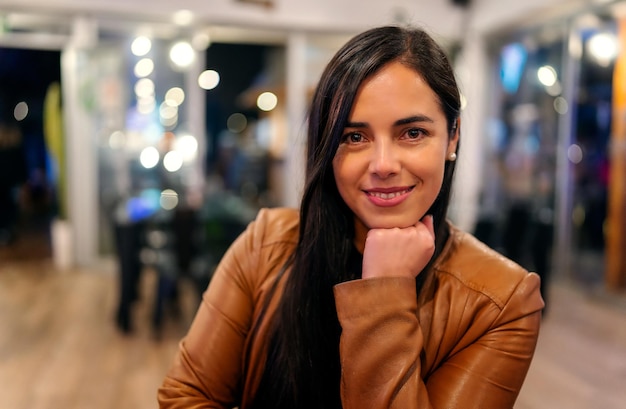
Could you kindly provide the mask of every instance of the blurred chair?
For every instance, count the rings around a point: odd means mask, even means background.
[[[142,265],[140,259],[140,252],[142,245],[143,231],[143,227],[142,223],[132,222],[119,222],[114,224],[114,230],[115,246],[117,255],[119,272],[118,283],[119,292],[118,297],[118,304],[116,316],[116,323],[119,329],[124,333],[128,333],[132,331],[131,309],[132,305],[138,298],[138,286]]]
[[[141,273],[144,268],[152,268],[157,276],[154,302],[152,310],[151,324],[155,337],[160,337],[165,316],[168,311],[176,317],[180,312],[180,298],[179,285],[182,280],[191,280],[198,304],[221,258],[235,239],[241,234],[256,215],[257,209],[249,205],[241,198],[226,192],[219,192],[206,197],[200,210],[178,205],[174,210],[150,209],[128,199],[121,201],[116,212],[114,231],[119,270],[119,301],[116,319],[117,326],[124,333],[132,332],[132,306],[139,297],[139,286]]]
[[[160,335],[165,314],[168,310],[176,316],[180,311],[179,284],[181,280],[190,280],[195,290],[198,303],[222,257],[235,239],[241,234],[256,215],[257,210],[247,205],[241,198],[224,192],[206,196],[202,208],[197,210],[184,207],[178,207],[164,215],[153,216],[148,223],[146,234],[147,248],[154,253],[152,257],[154,261],[153,265],[158,275],[158,281],[152,322],[156,337]]]

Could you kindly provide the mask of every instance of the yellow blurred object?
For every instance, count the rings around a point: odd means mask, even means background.
[[[44,135],[47,147],[55,162],[57,186],[58,214],[58,218],[64,220],[67,216],[66,181],[65,144],[65,140],[63,124],[61,100],[61,88],[59,82],[54,82],[49,85],[45,98],[43,114],[44,126]]]

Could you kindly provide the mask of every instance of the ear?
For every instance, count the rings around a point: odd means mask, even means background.
[[[446,157],[449,157],[452,153],[456,153],[458,143],[460,134],[461,120],[459,116],[456,121],[456,125],[454,128],[454,133],[449,140],[446,155]]]

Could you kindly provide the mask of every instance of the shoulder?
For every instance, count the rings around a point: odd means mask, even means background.
[[[246,259],[249,265],[251,274],[257,279],[264,280],[271,277],[279,266],[282,266],[295,249],[299,234],[299,214],[296,209],[286,208],[262,208],[258,213],[255,219],[250,223],[240,239],[245,245],[236,247],[241,259]]]
[[[260,209],[254,221],[250,224],[249,229],[258,241],[261,246],[265,246],[280,243],[296,243],[298,238],[299,226],[299,214],[297,209],[280,207],[275,208],[264,208]]]
[[[273,277],[277,275],[297,245],[299,218],[298,210],[283,208],[264,208],[259,210],[255,218],[250,222],[245,230],[231,245],[219,264],[212,281],[228,280],[237,283],[238,288],[252,295],[256,298],[268,288]]]
[[[450,236],[442,253],[434,268],[439,281],[444,281],[454,285],[460,285],[468,291],[479,293],[488,298],[500,308],[504,307],[512,296],[523,287],[529,287],[528,291],[535,291],[539,281],[539,277],[486,245],[469,233],[463,231],[450,224]]]

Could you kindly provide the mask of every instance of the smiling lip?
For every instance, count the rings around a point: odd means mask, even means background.
[[[393,188],[380,188],[369,190],[364,191],[367,197],[373,204],[377,206],[388,207],[395,206],[399,204],[405,200],[413,189],[412,185],[411,187]]]

